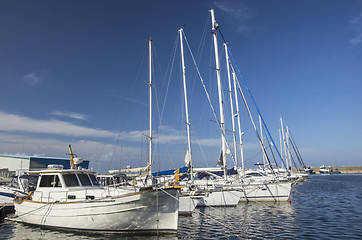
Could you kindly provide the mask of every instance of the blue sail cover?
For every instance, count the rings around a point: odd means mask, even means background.
[[[152,176],[159,176],[170,175],[174,175],[174,172],[179,169],[170,169],[172,170],[168,170],[160,171],[152,173]],[[187,172],[188,171],[188,167],[184,166],[186,167],[179,168],[180,170],[180,174],[183,173]]]

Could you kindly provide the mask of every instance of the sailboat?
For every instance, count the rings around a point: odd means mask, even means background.
[[[226,154],[229,153],[231,157],[233,157],[225,138],[225,126],[223,104],[220,75],[220,69],[217,44],[217,33],[219,29],[219,26],[215,20],[214,12],[211,8],[212,29],[215,54],[217,80],[218,86],[219,100],[220,120],[218,120],[214,110],[214,114],[219,126],[221,133],[222,147],[220,159],[220,163],[222,163],[223,174],[224,180],[222,182],[220,178],[218,183],[214,181],[214,185],[221,189],[224,194],[228,193],[229,197],[224,196],[231,199],[239,197],[239,200],[244,201],[286,201],[289,197],[292,183],[288,182],[281,182],[278,178],[274,177],[273,179],[264,179],[262,181],[251,183],[245,178],[245,174],[244,164],[241,172],[237,167],[237,162],[236,158],[234,159],[235,167],[239,172],[239,173],[233,176],[228,176],[227,167]],[[229,62],[231,62],[228,58],[228,50],[225,43],[225,49],[227,60],[227,66],[229,81],[229,89],[231,86],[229,68]],[[236,154],[236,144],[235,127],[233,122],[233,133],[234,151]],[[249,109],[247,105],[246,106],[248,111],[256,133],[260,139]],[[235,81],[237,81],[235,71],[231,65],[233,72],[234,85],[236,89]],[[239,84],[238,83],[239,88],[238,89],[242,96],[245,104],[246,104],[245,98],[242,92]],[[261,146],[266,155],[265,148],[262,142],[260,141]],[[230,101],[232,101],[231,95],[230,93]],[[241,154],[242,158],[243,163],[243,154]],[[233,113],[233,108],[230,109]],[[241,139],[240,144],[242,148]],[[228,91],[231,93],[231,89]],[[210,100],[209,101],[212,107]],[[240,130],[239,133],[241,135]]]

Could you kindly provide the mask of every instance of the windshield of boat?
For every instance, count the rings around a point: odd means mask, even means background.
[[[80,185],[78,179],[76,175],[77,174],[63,174],[63,178],[66,186],[69,187],[81,186]]]
[[[63,178],[66,186],[68,187],[87,186],[99,186],[98,181],[97,183],[96,177],[92,174],[82,173],[79,173],[75,174],[63,174]],[[79,182],[78,180],[79,178]]]
[[[91,174],[89,174],[89,176],[93,184],[93,186],[99,186],[99,184],[95,175]]]
[[[58,175],[42,175],[41,178],[40,182],[39,187],[62,187],[62,185],[61,183]]]
[[[77,174],[80,181],[83,187],[84,186],[92,186],[91,180],[89,178],[87,174]]]

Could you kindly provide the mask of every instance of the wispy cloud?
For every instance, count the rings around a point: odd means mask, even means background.
[[[116,133],[104,130],[95,129],[76,125],[68,122],[55,120],[44,120],[34,119],[27,117],[13,114],[9,114],[4,112],[0,112],[0,131],[16,131],[32,133],[55,134],[64,136],[85,137],[115,137],[118,135]]]
[[[43,156],[52,157],[60,157],[69,158],[68,154],[68,144],[72,144],[73,151],[80,157],[86,160],[90,160],[90,167],[94,168],[94,170],[99,170],[102,172],[107,172],[107,168],[119,166],[119,160],[117,165],[115,159],[120,159],[120,146],[116,147],[112,144],[96,141],[92,141],[80,140],[76,141],[72,140],[70,141],[52,138],[55,136],[43,137],[32,137],[30,141],[27,135],[17,134],[8,134],[0,132],[0,153],[4,154],[17,155]],[[128,157],[123,159],[123,165],[138,164],[139,152],[141,151],[140,147],[124,146],[122,148],[122,156],[126,156]],[[112,158],[114,163],[112,165]]]
[[[199,145],[206,147],[216,147],[221,146],[221,141],[218,137],[217,139],[215,138],[210,138],[208,139],[200,139],[196,140]]]
[[[41,80],[37,72],[35,70],[34,72],[27,74],[22,78],[22,80],[32,86],[33,86],[39,83]]]
[[[361,43],[362,43],[362,13],[359,13],[351,18],[349,22],[349,26],[351,30],[355,32],[355,36],[349,40],[352,45],[357,45]]]
[[[131,102],[144,106],[148,106],[147,103],[144,102],[140,100],[124,96],[121,96],[121,98],[126,100],[127,101]]]
[[[227,1],[219,0],[215,0],[214,3],[215,7],[228,17],[226,18],[229,19],[233,22],[236,29],[236,31],[242,34],[247,34],[252,30],[250,26],[250,25],[246,22],[254,16],[252,9],[246,6],[243,1],[237,0]]]
[[[66,117],[79,120],[84,120],[88,121],[88,119],[87,115],[78,113],[70,112],[55,111],[51,113],[54,115],[59,116]]]

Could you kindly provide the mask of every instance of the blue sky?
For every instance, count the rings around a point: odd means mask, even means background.
[[[154,169],[159,170],[182,166],[186,147],[179,51],[178,42],[178,29],[183,26],[194,55],[200,50],[200,70],[218,112],[215,66],[212,49],[209,9],[214,8],[216,19],[240,70],[254,97],[275,142],[279,143],[278,133],[280,115],[290,128],[306,164],[316,167],[323,164],[338,165],[361,165],[361,151],[362,93],[362,0],[277,1],[248,0],[240,1],[32,1],[14,1],[2,0],[0,4],[0,72],[1,93],[0,98],[0,153],[65,157],[68,144],[72,144],[74,152],[91,162],[91,167],[102,172],[112,168],[146,165],[147,159],[147,104],[147,40],[152,36],[154,47],[154,162]],[[220,150],[220,133],[192,64],[189,53],[185,50],[188,79],[193,156],[196,167],[215,166]],[[242,120],[247,167],[253,167],[254,163],[261,161],[261,154],[249,120],[243,108]],[[221,70],[223,88],[227,86],[225,70]],[[225,54],[220,51],[221,67],[225,69]],[[223,49],[221,39],[219,35],[219,49]],[[231,130],[230,124],[226,121],[226,129]],[[229,105],[224,114],[230,115]]]

